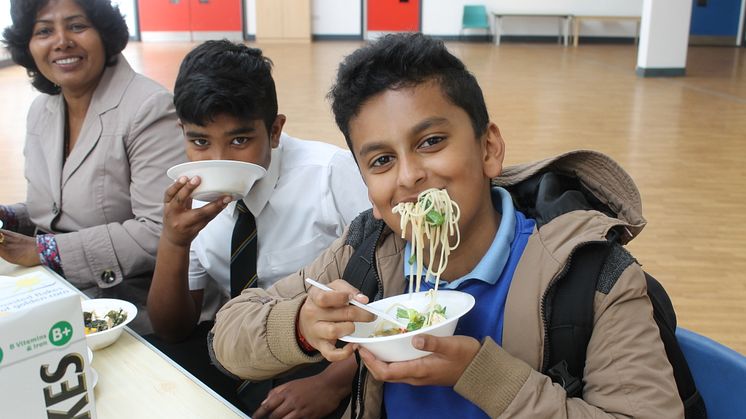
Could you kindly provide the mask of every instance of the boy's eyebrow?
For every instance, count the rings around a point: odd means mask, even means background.
[[[385,148],[386,148],[386,145],[382,142],[379,142],[375,143],[370,143],[366,144],[362,147],[358,153],[362,158],[368,154],[369,154]]]
[[[243,127],[238,127],[225,132],[224,135],[228,136],[235,135],[244,134],[248,134],[252,133],[256,131],[256,129],[250,126],[241,126]],[[197,138],[195,137],[203,138],[210,137],[207,133],[194,130],[187,130],[184,134],[188,137],[192,137]]]
[[[250,126],[240,126],[238,127],[233,129],[225,132],[225,135],[229,135],[246,134],[255,132],[256,130],[254,127]]]
[[[185,132],[185,136],[190,137],[207,137],[209,136],[205,133],[197,131],[191,130],[186,130]]]
[[[410,134],[415,135],[435,125],[443,124],[448,122],[448,119],[444,117],[430,117],[418,123],[410,129]]]
[[[409,131],[411,136],[415,136],[431,127],[436,125],[448,123],[448,119],[444,117],[431,117],[423,120],[412,127]],[[370,153],[377,151],[386,147],[385,143],[381,142],[369,143],[363,146],[358,153],[360,156],[364,156]]]

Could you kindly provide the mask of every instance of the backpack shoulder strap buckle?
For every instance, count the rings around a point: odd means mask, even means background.
[[[568,397],[582,397],[582,381],[578,378],[570,374],[568,370],[568,363],[564,360],[562,360],[547,371],[547,375],[555,382],[561,385],[566,391]]]

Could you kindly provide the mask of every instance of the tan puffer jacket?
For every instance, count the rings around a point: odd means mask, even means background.
[[[507,168],[495,184],[509,189],[539,173],[551,171],[573,176],[616,217],[593,210],[577,210],[561,214],[544,223],[532,234],[516,269],[506,304],[502,348],[489,338],[484,341],[479,352],[454,387],[455,391],[477,405],[491,417],[542,418],[588,418],[593,417],[682,418],[683,409],[647,295],[643,271],[637,263],[627,264],[614,284],[597,291],[594,300],[594,331],[587,348],[583,398],[568,398],[563,388],[541,373],[545,339],[541,302],[547,288],[562,271],[573,250],[587,242],[604,240],[610,229],[620,227],[626,232],[625,243],[639,233],[644,225],[639,194],[630,177],[608,157],[595,152],[577,151],[536,163]],[[268,290],[250,289],[228,303],[218,313],[212,343],[217,361],[225,368],[240,377],[257,380],[269,378],[300,364],[320,361],[320,356],[309,356],[300,349],[295,339],[295,319],[307,293],[303,278],[312,277],[325,283],[341,278],[353,250],[350,239],[360,233],[363,223],[355,224],[310,266],[280,281]],[[383,284],[384,297],[404,293],[403,268],[404,241],[385,228],[376,250],[376,267]],[[362,388],[363,418],[376,418],[381,416],[382,384],[368,375]]]

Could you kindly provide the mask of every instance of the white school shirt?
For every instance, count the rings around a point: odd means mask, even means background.
[[[263,288],[309,264],[337,238],[341,235],[344,229],[358,214],[371,206],[364,183],[350,151],[326,143],[297,139],[283,133],[278,147],[272,150],[270,165],[266,175],[255,183],[244,201],[256,220],[258,237],[257,262],[258,285]],[[224,299],[230,292],[230,260],[232,231],[238,216],[235,202],[232,202],[197,235],[190,248],[189,285],[191,290],[205,289],[205,299],[202,320],[208,319],[221,304],[216,298]],[[218,290],[223,296],[208,295]],[[203,202],[195,202],[194,207],[206,204]]]

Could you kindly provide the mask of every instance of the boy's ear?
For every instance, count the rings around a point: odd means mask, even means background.
[[[270,143],[272,148],[276,148],[279,144],[280,138],[284,124],[286,121],[286,116],[283,114],[278,114],[275,119],[272,125],[270,135]]]
[[[502,171],[504,159],[505,146],[498,127],[495,123],[490,122],[484,135],[485,140],[484,144],[483,167],[485,176],[490,179],[494,178],[500,175]]]

